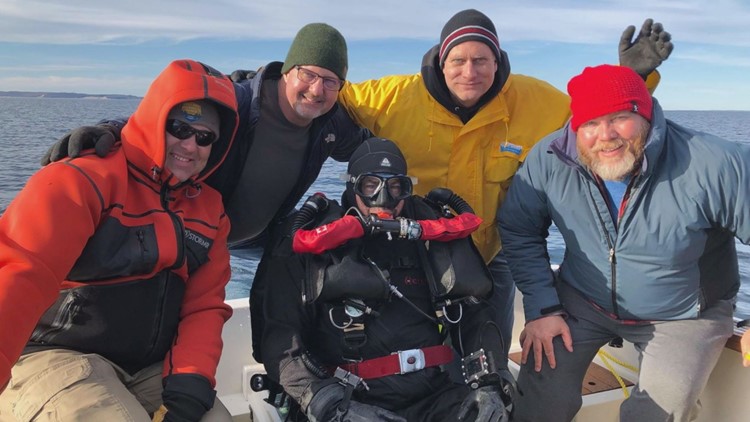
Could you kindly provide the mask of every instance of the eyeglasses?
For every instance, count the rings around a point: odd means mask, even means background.
[[[389,196],[397,201],[409,197],[413,192],[413,183],[410,177],[403,175],[397,175],[387,176],[369,173],[371,174],[362,174],[356,177],[353,182],[354,186],[354,192],[361,197],[372,201],[385,187]]]
[[[175,119],[167,119],[166,131],[173,136],[181,140],[187,139],[194,135],[197,146],[205,147],[209,146],[218,140],[217,136],[214,132],[195,129],[190,125],[182,121]]]
[[[328,77],[324,77],[316,73],[296,65],[295,68],[297,71],[297,76],[299,80],[305,83],[309,84],[313,84],[320,78],[325,89],[333,91],[339,91],[343,86],[344,82],[336,78]]]

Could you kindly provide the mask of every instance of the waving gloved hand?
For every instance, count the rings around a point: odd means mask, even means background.
[[[100,157],[104,157],[111,151],[113,146],[120,137],[120,128],[113,125],[105,124],[94,126],[84,126],[76,128],[69,132],[52,145],[44,155],[41,160],[41,165],[44,166],[53,162],[58,161],[66,157],[74,158],[80,155],[82,150],[94,148],[96,153]]]
[[[668,58],[673,49],[673,45],[671,41],[671,35],[663,29],[662,23],[654,23],[652,19],[646,19],[644,22],[638,35],[633,41],[632,38],[635,32],[635,26],[628,26],[622,34],[619,44],[619,59],[620,65],[629,67],[634,70],[645,80],[649,74],[655,70],[662,62]]]
[[[152,422],[198,422],[213,406],[216,394],[206,377],[194,374],[177,374],[168,376],[164,380],[164,390],[162,394],[163,404],[153,416]]]
[[[311,400],[306,413],[311,422],[404,422],[408,422],[405,418],[385,409],[351,400],[345,403],[345,387],[337,383],[327,385],[316,392]],[[346,407],[343,409],[339,409],[339,407]]]
[[[509,419],[509,415],[501,395],[500,388],[494,385],[487,385],[471,391],[464,400],[459,408],[458,417],[458,421],[493,422],[507,422]],[[474,419],[466,419],[475,414],[477,415]]]

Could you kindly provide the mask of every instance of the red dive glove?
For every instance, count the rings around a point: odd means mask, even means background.
[[[436,220],[420,220],[418,221],[422,229],[422,234],[420,238],[423,240],[432,240],[444,242],[466,237],[476,230],[482,222],[481,218],[469,212],[465,212],[452,218],[440,218]]]
[[[337,247],[352,239],[359,238],[364,235],[364,229],[360,221],[357,217],[351,215],[347,215],[328,224],[320,226],[310,230],[299,229],[295,234],[292,247],[295,253],[306,253],[319,254]]]

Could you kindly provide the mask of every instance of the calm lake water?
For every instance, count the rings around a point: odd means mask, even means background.
[[[0,97],[0,150],[2,154],[0,161],[0,214],[4,210],[31,174],[38,170],[40,158],[50,145],[70,129],[81,125],[92,124],[101,119],[130,115],[138,104],[137,100],[22,98]],[[750,143],[750,111],[666,111],[667,118],[689,127],[715,134],[736,142]],[[227,288],[227,298],[247,297],[259,258],[256,253],[247,253],[232,257],[232,278]],[[750,247],[738,243],[739,265],[742,281],[737,312],[737,317],[750,319]],[[345,164],[329,160],[325,164],[318,181],[311,187],[310,192],[322,191],[332,198],[340,198],[343,187],[338,177],[346,168]],[[548,241],[552,263],[559,263],[564,253],[564,244],[558,233],[553,230]]]

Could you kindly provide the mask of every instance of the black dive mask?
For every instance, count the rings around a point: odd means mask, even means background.
[[[413,191],[413,183],[411,178],[404,175],[400,175],[369,173],[364,173],[350,180],[353,185],[353,190],[356,195],[360,197],[365,205],[370,208],[379,207],[390,209],[394,209],[400,201],[412,195]]]

